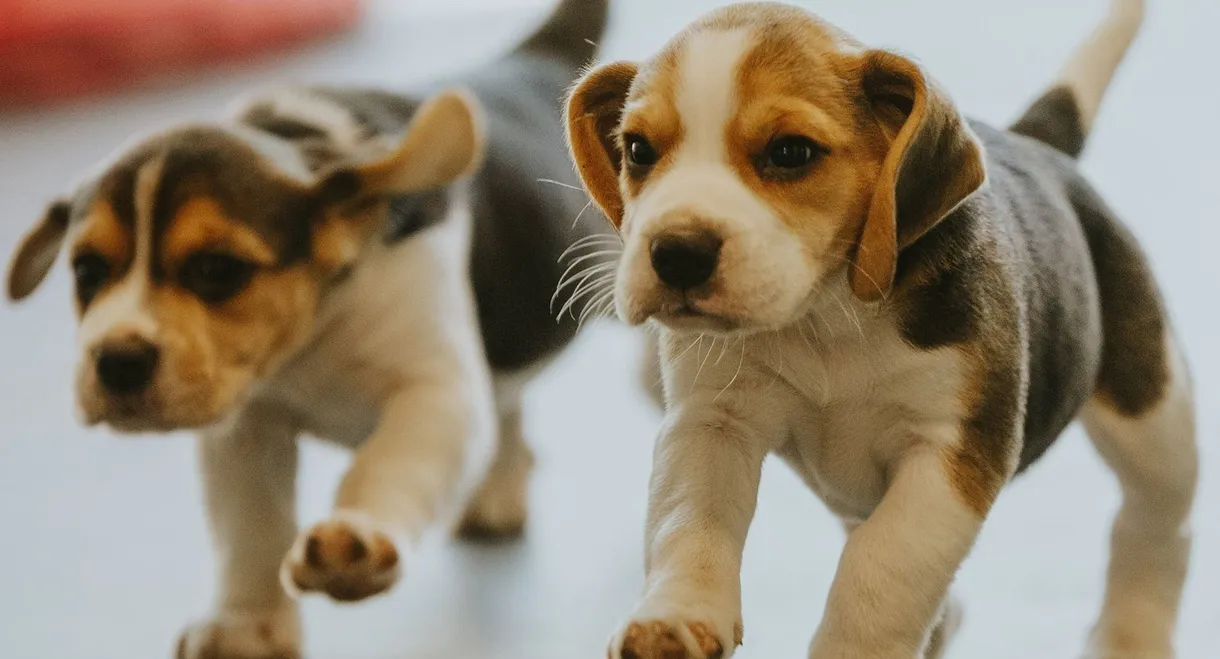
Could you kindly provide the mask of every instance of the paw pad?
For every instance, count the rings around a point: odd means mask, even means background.
[[[339,601],[357,601],[385,591],[399,578],[399,554],[393,542],[387,534],[373,528],[371,524],[351,519],[334,519],[316,525],[301,536],[285,561],[282,573],[286,588],[302,593],[322,592]]]

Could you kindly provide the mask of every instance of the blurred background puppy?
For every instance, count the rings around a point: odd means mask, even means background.
[[[17,301],[36,290],[62,250],[72,265],[80,326],[76,394],[84,420],[123,432],[198,430],[208,508],[221,560],[221,590],[215,617],[188,630],[177,647],[179,657],[295,657],[301,642],[296,607],[285,591],[317,591],[347,602],[385,591],[399,579],[404,559],[428,528],[462,513],[461,532],[480,537],[516,536],[525,524],[525,486],[532,458],[521,437],[521,386],[576,334],[577,319],[596,311],[575,297],[557,324],[549,310],[567,246],[601,240],[572,226],[585,204],[561,188],[574,183],[563,145],[558,99],[594,54],[606,19],[607,0],[564,0],[541,28],[503,59],[427,94],[312,87],[284,89],[243,101],[231,121],[178,127],[138,141],[52,204],[15,251],[7,291]],[[293,507],[298,435],[303,432],[358,449],[329,519],[298,535]],[[597,255],[575,266],[580,273],[597,264]]]

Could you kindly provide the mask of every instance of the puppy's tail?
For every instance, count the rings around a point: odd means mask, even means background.
[[[1009,129],[1013,132],[1037,139],[1072,157],[1079,156],[1113,75],[1144,22],[1145,0],[1112,0],[1108,16],[1075,51],[1061,71],[1057,80]]]
[[[575,67],[588,65],[598,52],[598,46],[608,22],[609,0],[561,0],[544,24],[520,45],[515,52],[537,54],[557,58]]]

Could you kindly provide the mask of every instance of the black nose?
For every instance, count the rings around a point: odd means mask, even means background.
[[[665,234],[653,240],[651,247],[651,262],[654,270],[662,282],[674,288],[685,290],[704,284],[710,279],[716,268],[722,241],[719,237],[709,232],[699,232],[690,234]]]
[[[105,346],[97,353],[96,360],[97,375],[103,386],[110,392],[116,394],[135,394],[147,388],[151,381],[159,358],[159,350],[153,345],[145,341],[134,340]]]

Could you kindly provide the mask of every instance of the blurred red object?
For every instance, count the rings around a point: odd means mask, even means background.
[[[217,62],[238,60],[341,31],[353,25],[360,16],[362,0],[0,0],[0,106],[43,104],[77,96],[115,90],[146,79],[204,67]]]

